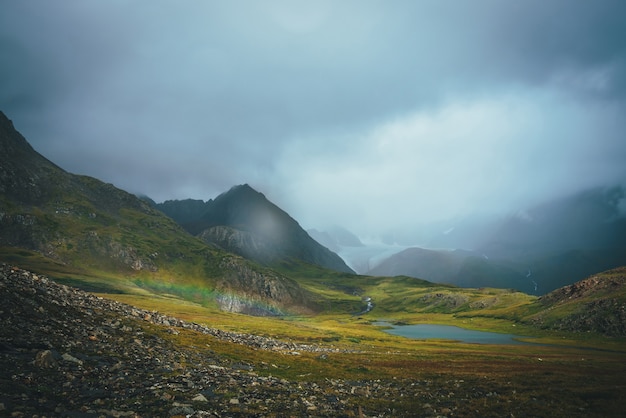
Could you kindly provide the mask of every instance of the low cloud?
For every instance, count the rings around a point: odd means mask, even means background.
[[[584,2],[530,0],[513,4],[493,0],[417,2],[411,0],[382,3],[374,0],[323,1],[245,0],[176,3],[167,1],[108,2],[27,0],[0,3],[0,107],[39,152],[69,171],[94,176],[133,192],[146,194],[158,201],[177,198],[210,199],[235,184],[250,183],[308,227],[322,227],[321,223],[337,223],[363,231],[462,215],[474,211],[519,210],[541,199],[606,182],[626,183],[624,146],[626,100],[626,29],[622,22],[626,4],[619,0]]]
[[[335,221],[362,232],[412,226],[472,214],[493,214],[521,210],[545,200],[566,195],[585,188],[618,183],[626,179],[626,169],[623,164],[626,153],[620,134],[623,122],[618,107],[611,108],[603,103],[575,103],[560,95],[543,92],[532,93],[512,92],[498,96],[450,103],[436,109],[405,114],[355,135],[337,136],[331,140],[348,145],[329,147],[327,138],[318,142],[315,137],[291,143],[281,160],[279,179],[290,187],[289,204],[296,212],[306,214],[306,222],[314,226]]]

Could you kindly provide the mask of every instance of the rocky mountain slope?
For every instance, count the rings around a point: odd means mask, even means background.
[[[608,271],[599,273],[570,285],[555,290],[541,297],[536,303],[540,311],[529,317],[532,323],[542,327],[577,332],[595,332],[611,336],[626,336],[626,266]]]
[[[296,261],[301,261],[337,271],[354,273],[339,256],[317,242],[289,215],[247,184],[243,184],[232,188],[218,197],[203,204],[194,200],[168,201],[156,207],[178,222],[192,234],[198,236],[206,242],[269,266]]]
[[[207,295],[203,303],[214,303],[227,310],[249,313],[274,314],[288,311],[309,312],[315,309],[315,304],[310,295],[293,280],[236,256],[210,246],[191,236],[176,223],[146,202],[129,193],[90,177],[71,174],[58,167],[33,150],[24,137],[15,130],[11,121],[0,111],[0,257],[6,258],[18,249],[32,250],[84,276],[99,277],[103,286],[123,286],[125,291],[135,286],[152,291],[165,291],[187,297],[182,289],[193,287],[202,291],[195,293]]]
[[[177,338],[182,336],[212,344],[232,343],[291,356],[294,352],[310,351],[322,354],[334,351],[310,345],[288,343],[264,337],[222,331],[104,299],[76,289],[58,284],[49,279],[18,268],[0,264],[0,312],[2,316],[0,331],[0,416],[38,416],[123,417],[178,416],[209,417],[232,416],[269,416],[287,410],[303,415],[343,416],[358,400],[358,395],[332,385],[290,381],[272,377],[262,377],[254,372],[255,365],[237,363],[217,355],[209,349],[186,346],[177,343]],[[327,401],[331,393],[334,401]]]

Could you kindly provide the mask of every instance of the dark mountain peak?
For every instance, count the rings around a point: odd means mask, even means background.
[[[0,112],[0,129],[9,131],[15,131],[15,129],[12,120],[7,117],[1,110]]]
[[[4,165],[8,163],[19,161],[21,163],[35,161],[53,166],[60,170],[60,168],[52,163],[34,150],[32,146],[27,141],[15,128],[12,121],[0,110],[0,160]]]
[[[266,197],[261,193],[256,190],[246,183],[241,185],[236,185],[232,187],[227,191],[219,195],[215,200],[216,201],[226,199],[234,200],[237,199],[247,199],[266,200]]]
[[[35,151],[27,141],[15,128],[12,122],[4,113],[0,112],[0,195],[5,195],[10,198],[23,203],[34,204],[40,202],[50,193],[50,189],[56,184],[63,183],[67,178],[67,173]]]
[[[339,256],[313,239],[289,214],[267,199],[265,195],[255,190],[248,183],[233,187],[218,196],[214,200],[203,203],[199,201],[195,202],[173,201],[158,205],[158,208],[178,222],[190,233],[198,236],[206,242],[264,264],[269,265],[298,260],[343,272],[353,272]]]
[[[266,197],[261,193],[252,188],[249,184],[245,183],[246,184],[236,185],[231,187],[228,191],[224,192],[219,195],[214,199],[216,202],[221,201],[235,202],[244,201],[248,202],[261,201],[266,200]]]
[[[231,187],[228,191],[221,194],[215,198],[214,203],[217,205],[225,205],[234,206],[244,204],[248,206],[253,205],[257,205],[271,207],[274,209],[281,210],[279,208],[268,200],[263,193],[257,191],[246,183],[247,184],[238,185]]]
[[[202,217],[204,228],[219,225],[232,226],[251,230],[258,234],[277,238],[291,230],[300,229],[299,224],[285,212],[266,198],[263,194],[255,190],[247,184],[232,187],[229,191],[220,195],[208,205],[208,209]]]
[[[206,241],[219,245],[228,250],[269,265],[278,262],[296,259],[335,270],[346,272],[353,272],[339,256],[317,242],[287,213],[270,201],[262,194],[247,184],[232,187],[229,191],[220,195],[211,203],[202,218],[203,229],[195,232]],[[234,228],[225,230],[217,228],[224,226]],[[230,231],[226,238],[225,231]]]
[[[244,183],[244,184],[232,186],[227,192],[223,193],[224,194],[243,193],[259,195],[262,195],[262,193],[258,192],[247,183]]]

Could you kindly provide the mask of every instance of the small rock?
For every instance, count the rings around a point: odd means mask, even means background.
[[[231,398],[229,402],[230,404],[234,405],[238,405],[240,402],[238,398]]]
[[[62,358],[64,361],[71,362],[81,365],[83,364],[83,361],[78,359],[74,357],[68,353],[66,353],[62,355]]]
[[[38,352],[36,356],[33,364],[38,367],[45,368],[49,368],[56,367],[58,364],[50,350],[45,350]]]
[[[208,402],[207,398],[203,395],[201,394],[199,394],[192,398],[192,401],[203,402]]]
[[[175,406],[171,409],[169,411],[169,415],[172,416],[178,416],[180,415],[185,416],[189,416],[193,414],[194,414],[195,410],[188,406],[184,405],[178,405],[180,406]]]

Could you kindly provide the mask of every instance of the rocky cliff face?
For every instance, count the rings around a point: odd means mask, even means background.
[[[270,270],[261,271],[254,268],[249,264],[233,256],[224,258],[220,264],[220,268],[229,273],[216,283],[216,288],[220,293],[217,300],[222,310],[261,316],[283,315],[285,309],[293,313],[312,313],[319,308],[313,301],[313,296],[299,286],[296,282]]]
[[[241,230],[227,226],[214,226],[206,229],[201,232],[198,237],[207,243],[211,243],[227,251],[238,254],[246,258],[258,261],[266,264],[270,264],[278,259],[280,253],[273,242],[249,231]]]

